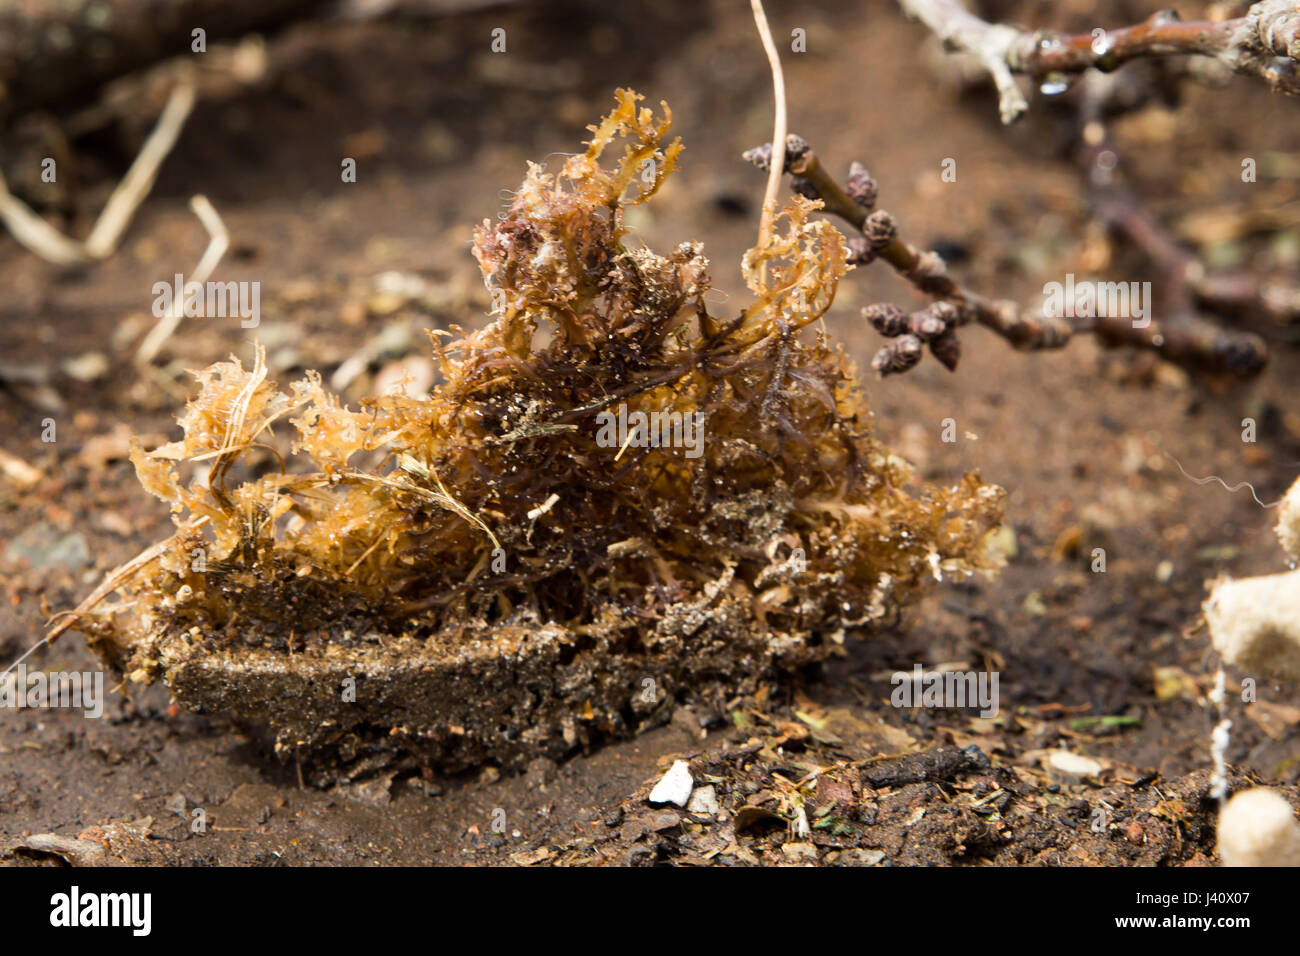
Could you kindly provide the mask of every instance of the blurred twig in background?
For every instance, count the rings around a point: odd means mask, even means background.
[[[78,265],[105,259],[114,252],[134,213],[152,189],[159,167],[173,147],[195,103],[195,86],[189,82],[182,82],[173,92],[154,129],[127,173],[111,195],[87,239],[83,241],[72,239],[59,232],[38,216],[24,203],[9,192],[2,173],[0,173],[0,219],[18,241],[30,251],[57,265]]]
[[[960,0],[899,0],[904,11],[921,21],[949,47],[972,53],[989,72],[999,92],[999,108],[1003,123],[1015,122],[1029,107],[1012,74],[1025,74],[1040,80],[1054,74],[1077,74],[1091,68],[1109,72],[1136,58],[1190,54],[1214,58],[1235,72],[1261,78],[1275,90],[1300,95],[1300,78],[1295,65],[1300,56],[1300,8],[1291,0],[1261,0],[1250,7],[1245,16],[1222,21],[1181,21],[1174,10],[1161,10],[1139,24],[1126,28],[1075,35],[1046,30],[1026,31],[1005,24],[991,24],[970,12]]]

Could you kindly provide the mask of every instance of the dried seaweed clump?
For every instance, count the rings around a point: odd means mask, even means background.
[[[799,335],[826,312],[847,266],[845,240],[830,224],[808,218],[818,205],[799,198],[780,215],[770,243],[747,253],[742,267],[754,301],[739,315],[717,318],[705,306],[709,264],[697,243],[685,242],[666,255],[624,245],[624,210],[653,196],[675,169],[681,146],[666,140],[671,114],[658,120],[631,91],[618,91],[616,109],[593,129],[588,149],[551,174],[533,163],[505,215],[476,229],[474,251],[497,309],[485,329],[433,344],[444,379],[427,397],[381,396],[347,409],[312,374],[285,393],[268,380],[260,352],[251,371],[232,360],[199,373],[200,392],[180,418],[184,439],[131,457],[146,488],[172,505],[180,531],[133,582],[137,635],[190,632],[217,649],[249,643],[275,651],[303,651],[373,632],[447,645],[511,627],[557,627],[575,643],[595,632],[625,634],[624,647],[650,653],[662,641],[687,639],[721,620],[752,635],[818,644],[850,627],[874,625],[913,599],[926,580],[988,567],[984,535],[999,519],[1001,492],[970,474],[958,486],[908,493],[909,467],[874,440],[852,366],[825,334]],[[160,666],[147,641],[129,645],[114,637],[107,648],[143,679]],[[298,431],[291,455],[268,454],[272,423],[284,419]],[[623,151],[608,168],[598,161],[618,143]],[[184,484],[180,464],[199,472]]]

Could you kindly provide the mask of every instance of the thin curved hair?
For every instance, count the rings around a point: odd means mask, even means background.
[[[1198,485],[1202,485],[1212,482],[1216,482],[1223,486],[1229,493],[1234,493],[1244,487],[1249,488],[1254,501],[1263,509],[1272,509],[1281,504],[1282,499],[1266,504],[1259,497],[1253,485],[1247,481],[1242,481],[1234,485],[1228,485],[1223,479],[1216,475],[1210,475],[1201,479],[1189,474],[1175,457],[1164,450],[1164,455],[1174,462],[1184,476]]]

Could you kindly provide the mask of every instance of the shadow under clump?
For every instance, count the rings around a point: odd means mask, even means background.
[[[913,601],[928,580],[992,567],[983,536],[1000,520],[1001,491],[969,474],[957,487],[904,492],[911,470],[874,439],[851,364],[825,334],[799,335],[826,312],[847,266],[844,238],[828,223],[807,218],[817,205],[798,198],[780,216],[772,240],[747,254],[742,267],[754,300],[739,316],[713,317],[704,305],[709,266],[698,243],[684,242],[668,255],[623,247],[623,210],[651,198],[674,169],[681,143],[665,141],[669,125],[620,89],[616,109],[595,128],[588,148],[552,175],[533,163],[505,216],[476,230],[474,251],[496,304],[496,319],[480,331],[433,343],[445,380],[426,397],[386,396],[348,410],[311,374],[284,394],[269,380],[260,350],[250,371],[234,360],[199,372],[200,392],[180,418],[184,439],[131,457],[145,488],[171,504],[179,530],[120,583],[133,602],[127,618],[104,615],[86,626],[103,657],[138,681],[164,680],[180,703],[197,710],[228,712],[267,728],[280,755],[304,760],[322,782],[385,764],[422,762],[456,770],[490,759],[509,764],[570,752],[605,734],[629,734],[661,718],[675,699],[721,700],[832,652],[849,628],[868,630]],[[298,431],[287,466],[231,487],[230,468],[257,454],[281,417]],[[205,480],[180,478],[183,462],[210,467]],[[378,470],[355,466],[364,451],[387,455]],[[625,147],[611,169],[597,162],[615,142]]]

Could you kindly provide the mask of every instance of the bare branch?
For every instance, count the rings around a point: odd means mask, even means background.
[[[922,21],[947,47],[964,50],[975,56],[989,73],[998,91],[1000,116],[1004,124],[1009,124],[1020,118],[1028,109],[1028,104],[1015,79],[1010,64],[1013,57],[1013,49],[1025,35],[1018,29],[1010,26],[990,24],[971,13],[957,0],[900,0],[903,10],[911,16]]]
[[[955,330],[973,322],[986,327],[1020,350],[1060,349],[1077,333],[1091,333],[1104,343],[1147,350],[1177,364],[1246,378],[1260,371],[1268,358],[1264,343],[1255,335],[1226,330],[1201,318],[1177,298],[1182,288],[1174,282],[1172,289],[1176,307],[1168,321],[1139,324],[1118,315],[1069,319],[1024,311],[1012,300],[987,298],[961,285],[949,274],[942,258],[933,251],[920,249],[903,239],[893,215],[874,207],[878,187],[860,164],[852,166],[848,189],[839,184],[804,140],[792,135],[790,140],[800,145],[785,164],[797,193],[822,200],[826,211],[853,224],[863,236],[849,241],[851,262],[861,266],[881,258],[918,290],[936,300],[928,308],[908,316],[892,306],[880,305],[865,308],[862,315],[883,335],[894,340],[877,355],[873,365],[881,375],[905,371],[920,362],[925,346],[944,366],[954,370],[961,353]],[[765,168],[771,153],[766,144],[744,154],[751,162]]]
[[[1175,55],[1196,55],[1214,58],[1235,72],[1263,79],[1273,90],[1300,95],[1300,76],[1295,68],[1300,55],[1300,10],[1292,0],[1261,0],[1250,7],[1245,16],[1220,22],[1204,21],[1182,22],[1173,10],[1160,11],[1137,25],[1093,34],[1067,34],[1049,30],[1029,31],[984,21],[967,10],[960,0],[899,0],[903,11],[921,21],[950,48],[963,50],[975,56],[989,72],[999,92],[1000,111],[1003,123],[1013,122],[1027,110],[1027,104],[1012,74],[1024,74],[1040,79],[1053,74],[1078,74],[1092,67],[1109,73],[1133,59]]]
[[[1023,317],[1014,301],[989,299],[963,287],[948,274],[944,261],[936,252],[918,249],[900,236],[894,217],[882,210],[874,211],[853,199],[829,173],[810,147],[789,164],[792,174],[807,183],[810,189],[824,202],[826,211],[846,220],[862,231],[866,240],[866,248],[858,241],[852,243],[859,265],[877,258],[884,260],[921,292],[953,304],[957,308],[956,326],[974,321],[994,331],[1020,349],[1060,348],[1067,343],[1072,330],[1064,321],[1043,316]],[[869,191],[874,196],[874,182]]]
[[[1084,79],[1079,118],[1081,141],[1076,153],[1095,216],[1140,251],[1160,275],[1165,318],[1144,328],[1127,323],[1112,323],[1095,329],[1104,342],[1151,348],[1179,364],[1223,370],[1245,377],[1262,370],[1269,357],[1264,340],[1250,333],[1226,330],[1197,313],[1200,308],[1223,308],[1231,294],[1233,307],[1282,320],[1287,295],[1272,295],[1264,290],[1288,290],[1293,300],[1297,291],[1284,282],[1264,283],[1250,273],[1212,273],[1190,250],[1181,245],[1149,211],[1136,194],[1116,178],[1120,150],[1111,140],[1103,118],[1105,100],[1115,79],[1095,72]]]

